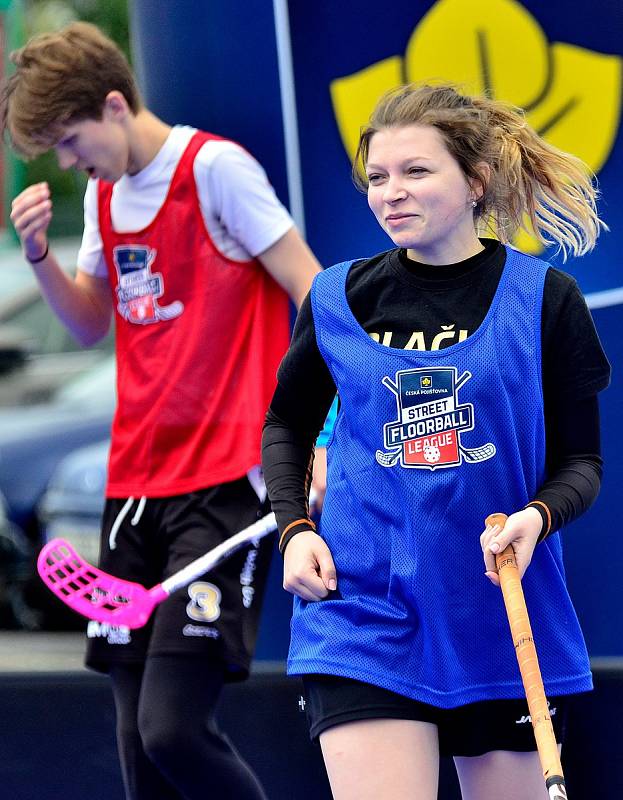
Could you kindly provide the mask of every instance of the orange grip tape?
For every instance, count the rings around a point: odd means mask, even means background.
[[[543,683],[526,604],[513,548],[510,544],[502,553],[496,554],[496,562],[505,605],[520,671],[528,704],[541,765],[545,779],[555,776],[564,777]],[[507,518],[505,514],[496,513],[487,517],[484,523],[488,526],[497,525],[503,529]]]

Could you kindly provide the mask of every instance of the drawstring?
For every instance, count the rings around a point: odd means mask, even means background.
[[[118,531],[122,523],[129,511],[134,501],[134,497],[130,496],[126,501],[116,518],[111,528],[109,536],[109,546],[110,550],[116,549],[116,540]],[[133,526],[137,525],[140,520],[146,504],[146,496],[141,496],[137,509],[131,520]]]
[[[134,526],[137,525],[140,520],[146,504],[146,497],[142,496],[139,501],[137,509],[130,523]]]

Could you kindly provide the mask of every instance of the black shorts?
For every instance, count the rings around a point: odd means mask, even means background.
[[[147,625],[136,630],[90,621],[87,626],[87,666],[106,673],[113,663],[143,663],[148,655],[171,654],[198,656],[223,663],[228,680],[242,679],[247,676],[256,640],[262,599],[275,541],[270,535],[236,552],[212,571],[177,591],[155,609]],[[139,508],[140,500],[108,499],[104,510],[100,548],[100,568],[118,577],[152,587],[268,512],[268,501],[261,503],[246,476],[236,481],[174,497],[147,499],[143,508]]]
[[[441,756],[478,756],[494,750],[529,752],[537,750],[526,700],[493,700],[474,703],[448,710],[434,707],[372,685],[346,678],[321,675],[305,675],[303,679],[305,694],[305,707],[312,739],[316,740],[322,732],[336,725],[357,720],[386,718],[425,721],[438,726],[440,752]],[[563,742],[569,708],[574,696],[550,698],[550,713],[557,742]]]

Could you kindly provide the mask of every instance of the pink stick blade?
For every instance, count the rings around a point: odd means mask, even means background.
[[[69,543],[61,539],[54,539],[44,546],[39,555],[37,565],[39,575],[48,588],[62,601],[78,613],[91,620],[134,628],[140,627],[146,623],[155,605],[168,596],[159,585],[150,590],[137,583],[116,578],[89,564],[79,555]]]

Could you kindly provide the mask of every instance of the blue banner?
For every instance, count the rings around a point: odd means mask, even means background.
[[[526,109],[527,120],[551,143],[582,158],[597,174],[603,197],[599,207],[612,232],[603,236],[594,254],[568,262],[565,268],[577,277],[584,291],[590,293],[623,286],[619,260],[623,242],[623,148],[621,144],[621,80],[623,61],[623,10],[619,4],[608,2],[591,3],[591,26],[586,24],[586,4],[577,2],[525,3],[503,0],[466,3],[461,0],[439,0],[433,3],[394,0],[390,4],[359,3],[356,12],[337,13],[335,4],[328,0],[312,4],[297,2],[289,5],[302,163],[303,185],[308,240],[324,263],[372,254],[392,246],[390,241],[374,222],[365,199],[352,186],[349,173],[359,131],[382,92],[404,82],[441,79],[459,82],[467,91],[483,92]],[[524,234],[515,242],[521,249],[557,259]]]

